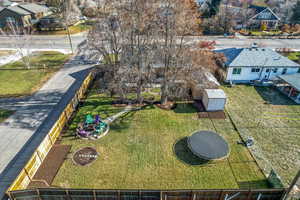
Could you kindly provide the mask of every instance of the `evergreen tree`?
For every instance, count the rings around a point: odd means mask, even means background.
[[[203,17],[207,18],[211,18],[211,17],[216,15],[219,11],[219,7],[221,3],[221,0],[211,0],[209,3],[209,1],[207,2],[208,8],[202,15]]]
[[[291,18],[291,23],[296,24],[300,24],[300,1],[298,0],[296,5],[294,7],[292,11],[293,12]]]

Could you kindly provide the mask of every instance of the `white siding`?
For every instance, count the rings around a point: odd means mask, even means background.
[[[205,92],[203,95],[203,97],[202,101],[204,106],[207,112],[208,111],[217,111],[224,110],[226,102],[226,99],[224,98],[210,98],[210,100]]]
[[[276,68],[269,68],[270,70],[270,72],[266,72],[267,68],[264,68],[262,72],[260,68],[260,72],[251,72],[251,69],[256,67],[241,67],[241,74],[232,74],[233,70],[233,67],[229,67],[227,71],[227,75],[226,80],[227,82],[232,81],[246,81],[264,79],[267,77],[267,79],[271,80],[275,78],[277,77],[275,76],[281,75],[284,68],[277,68],[277,72],[275,74],[272,70]],[[286,74],[292,74],[297,73],[298,69],[299,68],[287,68],[287,70]]]

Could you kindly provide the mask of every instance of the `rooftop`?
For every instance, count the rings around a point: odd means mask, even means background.
[[[278,76],[278,77],[286,82],[297,90],[300,91],[300,73],[296,73],[298,74],[284,75],[282,75]]]
[[[44,12],[48,11],[48,8],[44,6],[39,5],[34,3],[28,3],[24,4],[20,4],[18,5],[19,7],[35,14],[42,12]]]
[[[205,89],[206,95],[207,93],[208,98],[217,99],[222,99],[226,98],[226,95],[224,91],[220,89]]]
[[[4,9],[7,9],[18,14],[23,15],[29,15],[31,14],[27,11],[17,6],[11,6]]]
[[[300,65],[276,52],[271,49],[267,48],[249,47],[251,48],[231,48],[220,50],[214,51],[218,53],[223,53],[227,60],[226,59],[225,65],[228,67],[254,67],[252,66],[261,67],[295,67],[300,67]]]

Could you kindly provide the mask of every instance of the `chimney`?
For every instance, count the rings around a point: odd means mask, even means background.
[[[257,43],[253,43],[251,46],[251,48],[256,49],[258,48],[258,44]]]

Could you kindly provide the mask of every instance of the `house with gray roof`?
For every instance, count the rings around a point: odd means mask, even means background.
[[[19,4],[18,7],[19,7],[24,10],[25,10],[30,13],[34,24],[41,18],[50,14],[50,9],[48,7],[40,5],[33,3],[27,3],[23,4]]]
[[[273,80],[279,75],[299,73],[300,65],[276,52],[269,48],[260,48],[255,44],[248,48],[232,48],[214,51],[217,53],[222,53],[227,60],[222,64],[226,72],[226,77],[224,81],[234,83],[249,83],[258,80],[262,81]]]
[[[280,21],[280,18],[274,13],[272,9],[268,7],[264,7],[251,5],[249,7],[252,11],[253,9],[253,15],[248,21],[248,27],[250,27],[256,29],[260,29],[261,27],[261,25],[265,24],[267,29],[277,29],[278,25]]]
[[[2,28],[6,27],[10,23],[21,28],[27,28],[32,26],[31,17],[31,13],[17,6],[8,6],[10,7],[6,7],[0,11],[0,28]]]

